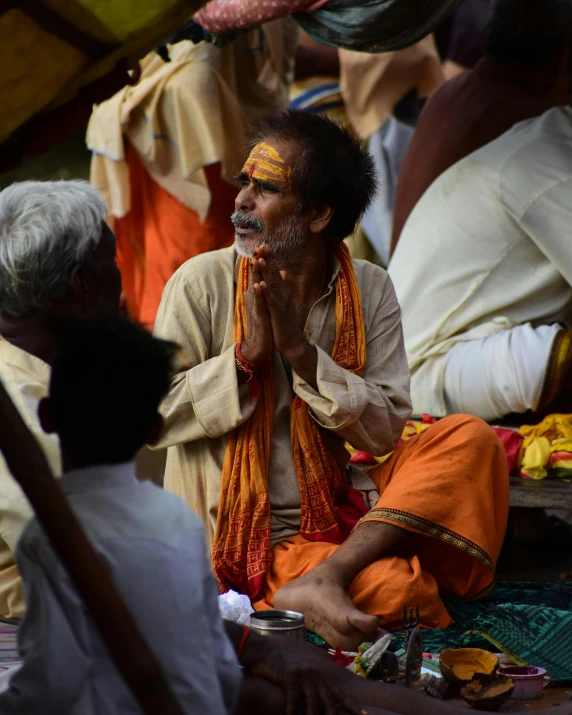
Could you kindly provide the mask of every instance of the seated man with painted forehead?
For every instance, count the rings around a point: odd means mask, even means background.
[[[403,607],[419,605],[422,625],[441,629],[452,623],[439,592],[471,599],[490,590],[507,520],[508,483],[505,453],[490,429],[479,419],[465,415],[446,418],[394,451],[411,410],[408,369],[403,342],[400,313],[391,281],[384,270],[365,261],[351,260],[342,239],[351,234],[374,194],[376,182],[371,159],[352,135],[331,121],[312,114],[291,111],[263,120],[252,133],[250,155],[237,179],[234,247],[191,258],[166,285],[155,332],[182,345],[185,357],[162,408],[166,426],[159,446],[169,447],[165,486],[182,496],[203,519],[212,548],[212,563],[221,591],[232,589],[248,595],[256,609],[283,608],[303,612],[308,626],[334,646],[353,647],[372,636],[378,627],[400,629]],[[346,445],[388,458],[366,475],[350,463]],[[365,482],[379,489],[379,502],[369,511],[355,485]]]

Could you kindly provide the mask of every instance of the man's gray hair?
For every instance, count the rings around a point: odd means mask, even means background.
[[[27,181],[13,184],[0,192],[0,313],[17,318],[39,309],[47,308],[65,297],[68,288],[73,267],[78,264],[92,263],[92,257],[101,237],[101,224],[107,213],[105,201],[97,189],[84,180],[67,181]]]

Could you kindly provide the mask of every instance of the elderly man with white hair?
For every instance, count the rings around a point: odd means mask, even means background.
[[[85,181],[34,182],[29,181],[14,184],[0,192],[0,378],[28,426],[38,439],[55,474],[61,471],[59,445],[56,436],[45,434],[40,427],[37,411],[39,401],[47,395],[51,363],[55,352],[55,344],[49,330],[50,319],[67,315],[84,317],[117,313],[121,289],[121,277],[115,262],[115,237],[105,221],[106,205],[98,191]],[[31,515],[29,503],[9,472],[4,460],[0,454],[0,618],[19,619],[24,613],[21,585],[13,555],[17,540]]]

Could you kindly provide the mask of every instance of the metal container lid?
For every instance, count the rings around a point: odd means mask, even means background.
[[[284,610],[269,610],[265,611],[258,611],[251,615],[251,627],[268,630],[288,630],[300,628],[305,628],[305,620],[303,615],[297,612]]]

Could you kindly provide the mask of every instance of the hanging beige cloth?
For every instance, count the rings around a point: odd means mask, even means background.
[[[441,64],[433,36],[429,35],[415,45],[399,51],[379,54],[370,54],[340,49],[340,89],[345,104],[348,120],[361,138],[366,139],[376,132],[393,112],[395,106],[411,89],[416,88],[419,95],[423,97],[430,95],[444,80]]]
[[[246,131],[249,123],[263,115],[286,108],[298,35],[297,26],[290,18],[274,22],[239,36],[235,42],[222,49],[204,42],[195,45],[188,40],[169,47],[171,62],[166,63],[153,51],[141,61],[142,76],[136,85],[125,87],[110,99],[95,107],[87,130],[87,146],[93,153],[90,181],[100,187],[108,202],[111,215],[117,218],[125,216],[130,207],[129,173],[125,159],[124,136],[132,145],[150,176],[165,190],[204,219],[210,205],[210,195],[203,167],[218,162],[222,163],[222,178],[230,183],[245,159]]]

